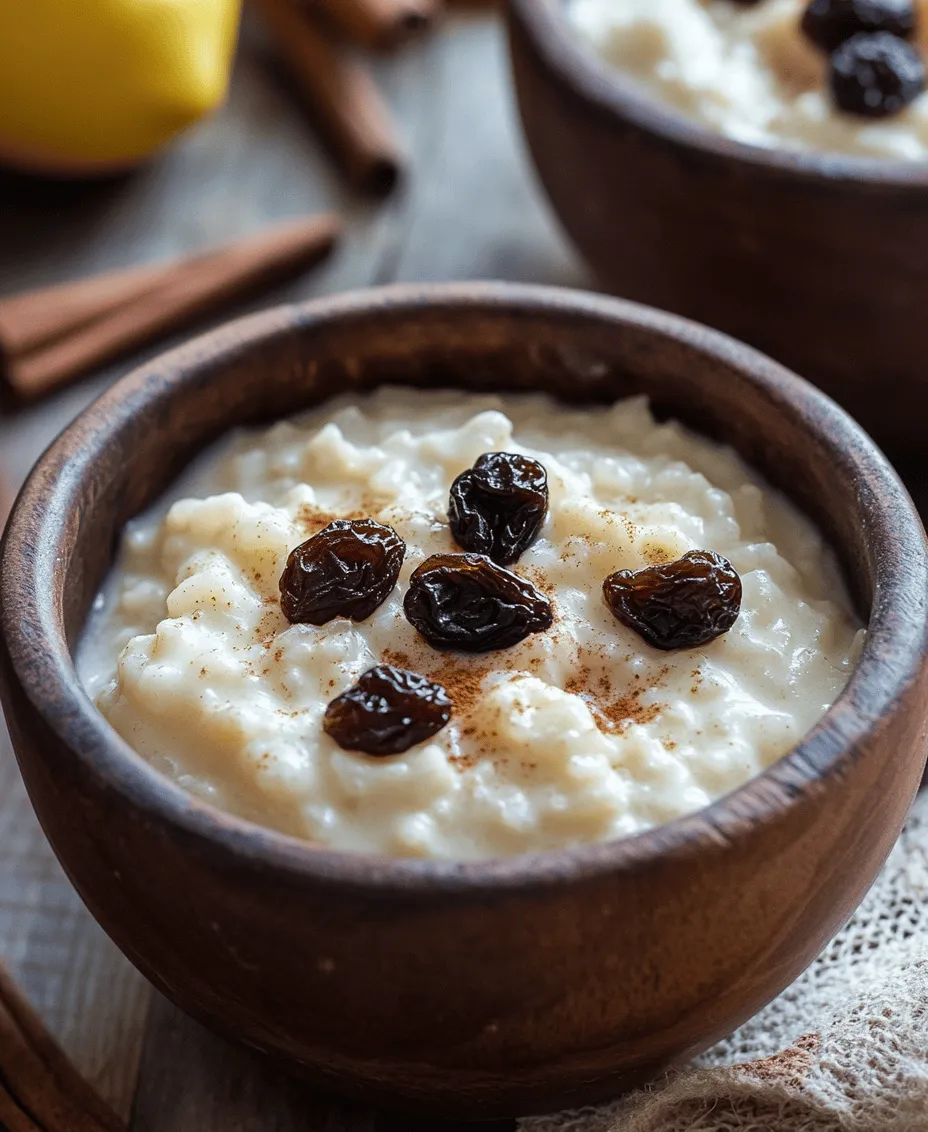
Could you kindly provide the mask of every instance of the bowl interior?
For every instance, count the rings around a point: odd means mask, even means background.
[[[54,444],[31,477],[7,532],[1,588],[4,642],[22,685],[51,728],[110,768],[127,760],[78,684],[70,654],[117,549],[124,523],[151,504],[202,449],[231,427],[278,419],[348,391],[366,391],[382,383],[498,392],[543,391],[572,402],[603,403],[644,392],[658,413],[679,420],[732,447],[817,521],[838,552],[862,617],[870,620],[869,644],[842,700],[854,705],[836,725],[831,712],[807,740],[767,774],[790,780],[790,758],[804,779],[833,765],[856,736],[863,735],[920,667],[925,628],[911,610],[928,589],[923,532],[907,494],[888,464],[858,427],[831,401],[760,354],[692,323],[617,300],[550,289],[497,285],[456,285],[426,288],[389,288],[269,312],[226,326],[144,366],[104,395]],[[714,810],[719,821],[767,811],[771,795],[748,785],[735,808]],[[267,833],[263,846],[287,839]],[[683,818],[678,827],[684,841],[690,828]],[[643,852],[649,844],[645,834],[636,841]],[[576,851],[594,856],[601,846]]]

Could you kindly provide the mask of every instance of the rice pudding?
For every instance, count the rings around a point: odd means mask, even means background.
[[[769,767],[816,723],[845,686],[864,639],[833,557],[813,525],[730,451],[673,423],[656,423],[643,398],[606,408],[568,408],[541,396],[497,398],[396,388],[336,403],[262,433],[237,433],[206,454],[158,507],[129,524],[117,565],[97,601],[78,655],[80,678],[106,718],[137,752],[189,792],[229,812],[325,846],[399,856],[484,858],[625,837],[703,807]],[[653,644],[604,600],[604,581],[618,578],[669,577],[688,554],[691,562],[725,561],[740,604],[707,635]],[[488,638],[476,653],[427,636],[430,605],[416,594],[450,556],[467,557],[511,591],[533,595],[533,613],[504,644]],[[545,471],[543,512],[538,475],[528,533],[520,526],[505,566],[459,545],[462,501],[473,497],[472,472],[490,452]],[[399,670],[432,690],[430,723],[407,750],[381,757],[340,746],[335,726],[358,709],[358,688]],[[315,623],[291,621],[303,603],[318,608],[318,586],[292,587],[325,558],[305,549],[350,537],[360,537],[388,581],[378,605]]]
[[[609,64],[634,78],[649,93],[723,135],[749,144],[917,161],[928,157],[928,95],[924,94],[924,56],[928,50],[928,3],[924,0],[812,0],[799,0],[631,0],[566,0],[569,17],[583,39]],[[899,97],[888,103],[869,105],[874,69]],[[873,15],[886,8],[882,22]]]

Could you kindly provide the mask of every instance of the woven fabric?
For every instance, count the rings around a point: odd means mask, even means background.
[[[918,798],[903,834],[873,888],[856,914],[805,974],[749,1022],[685,1068],[649,1088],[603,1107],[520,1121],[520,1132],[876,1132],[928,1132],[928,793]]]

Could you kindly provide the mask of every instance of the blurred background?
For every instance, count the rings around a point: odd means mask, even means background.
[[[405,155],[399,181],[391,193],[379,197],[356,187],[321,139],[317,120],[297,95],[259,18],[246,11],[226,104],[134,171],[94,180],[53,180],[6,170],[0,173],[0,297],[110,269],[181,255],[255,231],[275,219],[335,209],[344,222],[344,237],[324,265],[198,323],[203,328],[238,313],[274,303],[385,282],[500,278],[568,285],[590,285],[590,279],[560,232],[532,176],[518,128],[501,21],[491,7],[443,12],[434,26],[395,51],[367,54],[365,62],[390,108]],[[0,421],[0,456],[11,480],[22,478],[43,446],[99,391],[138,360],[165,347],[164,339],[27,408],[9,409]]]

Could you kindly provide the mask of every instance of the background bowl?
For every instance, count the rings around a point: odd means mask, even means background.
[[[928,166],[833,155],[795,153],[750,146],[725,139],[649,97],[582,44],[555,0],[508,0],[508,18],[515,83],[525,133],[539,176],[566,230],[607,287],[624,296],[686,315],[738,336],[800,372],[838,399],[894,455],[923,449],[923,416],[928,400]]]
[[[50,841],[91,911],[132,961],[176,1004],[218,1029],[285,1059],[319,1083],[381,1102],[463,1117],[504,1115],[596,1100],[642,1079],[730,1031],[795,978],[860,901],[897,836],[923,769],[928,708],[925,605],[928,588],[924,532],[894,472],[857,426],[827,398],[745,346],[681,320],[614,300],[548,289],[487,285],[387,289],[279,309],[232,324],[149,363],[111,389],[56,441],[31,476],[7,529],[0,569],[0,668],[3,702],[28,790]],[[600,402],[644,390],[659,409],[729,442],[819,521],[838,550],[871,635],[844,695],[809,736],[763,776],[705,811],[632,839],[548,854],[478,863],[395,860],[321,850],[219,813],[160,777],[113,732],[80,688],[70,654],[127,520],[153,501],[196,453],[230,426],[283,416],[350,389],[365,390],[386,381],[477,390],[544,389],[574,401]]]

